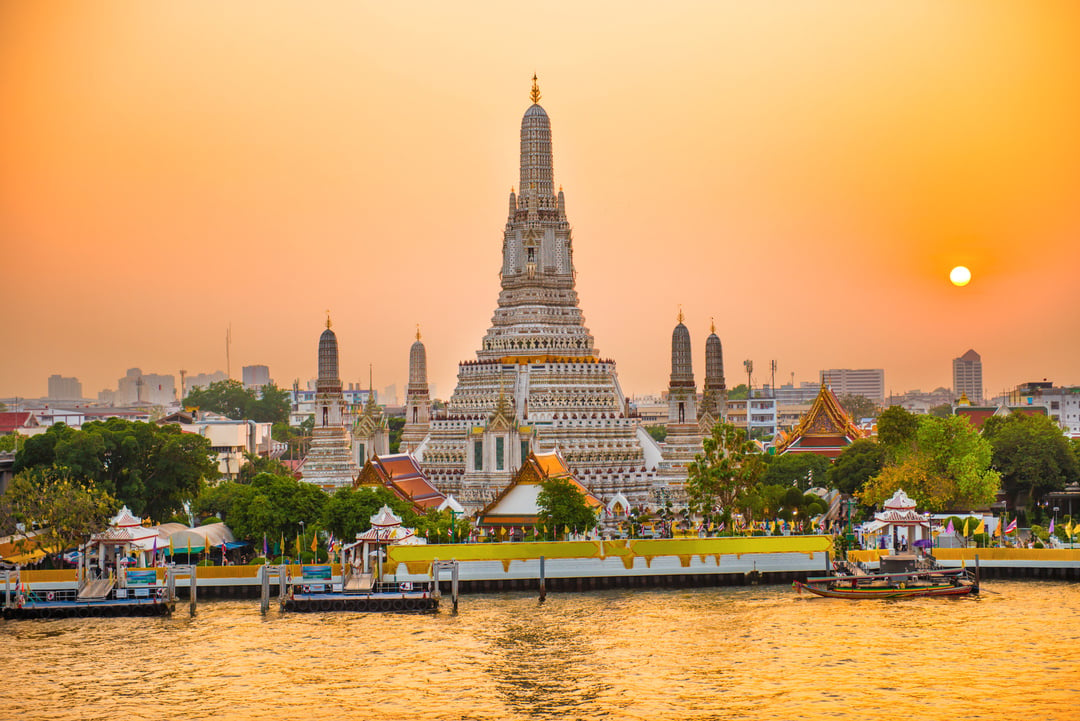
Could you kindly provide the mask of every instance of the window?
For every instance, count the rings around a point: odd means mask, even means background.
[[[523,462],[528,457],[529,449],[529,440],[521,440],[521,461]]]
[[[504,469],[504,437],[496,437],[496,470],[500,471]]]
[[[480,439],[474,442],[474,470],[479,471],[483,471],[483,443]]]

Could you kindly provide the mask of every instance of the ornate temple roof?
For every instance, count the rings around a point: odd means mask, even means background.
[[[821,389],[810,408],[791,432],[786,435],[776,447],[777,455],[790,452],[808,452],[831,457],[837,456],[856,439],[862,438],[863,434],[843,409],[835,395],[826,384],[822,383]]]
[[[422,510],[439,506],[446,500],[445,496],[432,485],[416,460],[411,454],[394,454],[381,457],[377,455],[367,462],[361,471],[356,482],[356,487],[365,486],[383,486],[388,488],[401,498]]]

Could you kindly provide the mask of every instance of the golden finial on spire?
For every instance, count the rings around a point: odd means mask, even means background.
[[[331,328],[331,323],[330,312],[327,308],[326,312],[327,316],[326,323],[326,328],[329,329]]]
[[[421,340],[421,335],[420,328],[419,324],[417,324],[416,329],[416,340],[419,341]]]
[[[715,325],[714,318],[710,316],[710,330],[711,334],[715,334]]]
[[[530,98],[533,104],[537,104],[541,98],[541,94],[538,85],[537,80],[537,76],[534,72],[532,88],[530,94]]]
[[[679,324],[682,324],[684,321],[684,316],[681,304],[679,306],[679,310],[677,319]]]

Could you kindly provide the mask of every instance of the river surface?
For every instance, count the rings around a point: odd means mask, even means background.
[[[992,580],[978,598],[854,602],[798,596],[788,586],[654,590],[620,589],[596,592],[550,594],[542,605],[531,592],[462,596],[458,614],[392,615],[347,613],[260,615],[257,600],[203,602],[192,619],[182,603],[173,619],[120,618],[0,621],[0,718],[9,719],[361,719],[897,719],[1080,719],[1080,583]]]

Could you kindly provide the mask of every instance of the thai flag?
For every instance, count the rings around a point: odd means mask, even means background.
[[[334,547],[335,541],[334,534],[331,532],[327,545],[330,551],[332,552],[335,550]]]
[[[1009,533],[1015,531],[1017,528],[1017,520],[1014,518],[1008,525],[1005,530],[1005,533]]]

